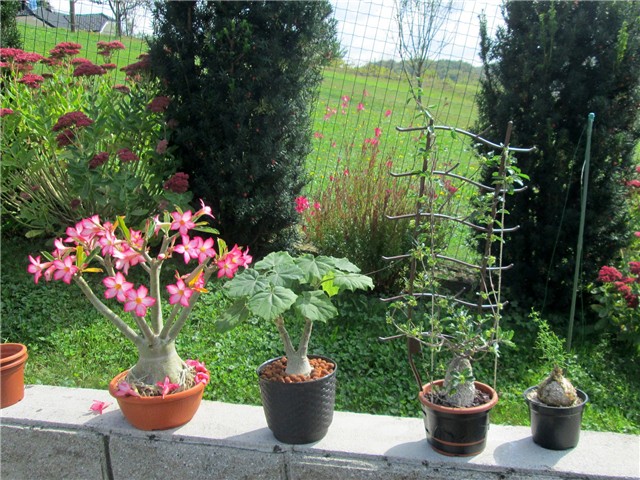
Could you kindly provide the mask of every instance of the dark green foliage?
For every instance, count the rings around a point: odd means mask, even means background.
[[[20,8],[21,2],[17,0],[5,0],[0,3],[0,47],[5,48],[22,48],[22,43],[16,23],[16,14]]]
[[[508,2],[503,11],[507,26],[499,30],[494,40],[488,39],[485,22],[482,29],[481,42],[484,71],[479,102],[479,130],[492,124],[488,138],[502,138],[508,121],[513,119],[515,126],[511,144],[515,146],[538,146],[538,153],[521,156],[519,166],[532,178],[528,191],[516,196],[509,207],[511,224],[522,226],[519,231],[511,235],[505,249],[505,264],[516,264],[505,278],[512,291],[510,297],[519,299],[521,304],[556,310],[565,309],[570,302],[580,214],[581,176],[586,144],[586,128],[588,113],[595,112],[595,120],[592,140],[583,271],[585,282],[595,279],[599,268],[612,258],[625,243],[630,232],[625,217],[624,181],[632,172],[633,149],[640,136],[638,118],[640,66],[640,2],[536,2]]]
[[[260,252],[285,246],[298,217],[294,209],[294,200],[306,183],[304,161],[310,149],[310,108],[321,79],[321,67],[330,61],[338,51],[329,2],[157,2],[155,13],[157,22],[156,37],[151,43],[151,58],[157,74],[164,80],[167,93],[175,98],[169,114],[177,123],[174,140],[185,171],[189,174],[194,197],[203,199],[212,206],[223,236]]]

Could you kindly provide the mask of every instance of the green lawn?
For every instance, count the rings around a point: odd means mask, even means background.
[[[18,22],[18,26],[23,43],[23,50],[47,56],[52,48],[60,42],[73,42],[82,45],[80,56],[98,64],[104,63],[104,58],[97,53],[97,41],[113,41],[113,37],[85,31],[70,32],[66,29],[44,28],[34,27]],[[147,43],[142,39],[130,37],[124,37],[120,40],[125,46],[125,50],[115,51],[111,61],[117,65],[114,83],[123,83],[125,76],[124,72],[120,72],[120,68],[135,62],[140,54],[147,51]]]

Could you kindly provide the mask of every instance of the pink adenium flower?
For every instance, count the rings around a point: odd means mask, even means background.
[[[190,367],[194,369],[196,373],[195,374],[195,380],[196,384],[201,383],[207,385],[210,379],[210,375],[203,362],[200,362],[196,360],[188,359],[185,363]]]
[[[137,290],[132,288],[127,293],[127,299],[124,305],[125,312],[134,311],[138,317],[146,317],[147,309],[156,304],[156,299],[148,296],[148,289],[142,284]]]
[[[128,297],[128,292],[134,288],[134,284],[126,281],[126,279],[121,272],[117,272],[114,277],[107,277],[103,279],[103,283],[107,289],[104,294],[105,298],[116,298],[120,302],[126,302]]]
[[[196,226],[192,219],[192,215],[191,211],[187,211],[183,213],[176,212],[170,213],[173,220],[170,227],[171,230],[178,230],[181,235],[187,235],[188,231]]]
[[[90,405],[90,410],[98,414],[103,414],[103,411],[111,405],[111,403],[97,400],[94,400],[91,406]]]
[[[80,269],[75,265],[75,256],[70,255],[62,260],[55,260],[53,263],[55,270],[53,277],[56,280],[61,280],[65,283],[70,284],[73,277]]]
[[[41,263],[40,258],[42,257],[38,256],[34,259],[31,255],[28,256],[30,263],[27,269],[29,273],[34,274],[34,281],[36,285],[46,269],[48,269],[52,264],[52,262],[47,262]]]
[[[157,382],[157,386],[160,387],[162,396],[163,400],[164,399],[166,395],[170,393],[179,389],[180,385],[179,384],[171,383],[169,378],[167,375],[164,380],[164,382]]]
[[[192,258],[198,258],[200,253],[199,248],[198,239],[203,240],[199,237],[195,237],[191,240],[187,235],[183,234],[181,238],[182,240],[182,244],[176,246],[173,250],[177,253],[183,254],[185,264],[189,263]]]
[[[207,258],[212,258],[216,256],[216,252],[214,248],[214,242],[213,238],[208,238],[204,240],[200,237],[196,237],[197,243],[196,250],[198,254],[197,258],[200,265],[205,262]]]
[[[210,218],[215,218],[210,207],[205,205],[202,199],[200,199],[201,209],[197,211],[195,215],[197,216],[201,216],[206,215],[212,217]]]
[[[122,397],[129,396],[140,397],[140,394],[128,383],[124,381],[120,381],[117,386],[118,390],[113,394],[117,397]]]
[[[169,285],[168,284],[166,288],[170,295],[169,300],[169,304],[173,305],[177,303],[185,307],[189,307],[189,298],[193,295],[194,291],[187,286],[180,277],[175,284]]]

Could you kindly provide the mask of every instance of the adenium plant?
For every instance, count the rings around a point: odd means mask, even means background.
[[[66,230],[67,237],[55,239],[55,251],[41,253],[45,258],[29,256],[28,272],[33,273],[35,284],[43,277],[46,281],[58,280],[68,284],[75,283],[96,309],[136,346],[139,358],[119,387],[118,395],[165,395],[174,391],[189,387],[198,382],[206,383],[209,378],[204,364],[193,360],[182,361],[176,350],[175,341],[200,295],[207,292],[206,284],[215,273],[219,279],[233,278],[240,267],[245,268],[253,261],[247,250],[235,245],[230,250],[222,239],[205,238],[192,234],[197,231],[217,234],[202,218],[206,216],[213,217],[211,209],[202,203],[202,208],[195,212],[178,210],[148,219],[142,232],[126,226],[125,217],[119,217],[113,222],[102,221],[97,215],[84,219]],[[162,305],[161,271],[165,261],[176,256],[186,264],[195,264],[188,273],[181,274],[176,270],[174,282],[165,287],[170,309],[166,318]],[[98,296],[84,277],[89,274],[105,273],[103,300]],[[136,285],[127,280],[130,270],[137,267],[148,273],[149,284]],[[135,326],[131,326],[113,309],[114,302],[119,303],[125,313],[129,314]]]
[[[337,316],[338,312],[332,301],[337,294],[344,290],[373,289],[372,278],[360,273],[359,268],[345,258],[339,258],[306,254],[294,258],[288,252],[273,252],[250,268],[245,270],[226,283],[223,290],[234,302],[223,315],[219,325],[221,329],[228,329],[250,318],[257,318],[273,322],[279,332],[287,359],[286,374],[308,376],[312,369],[307,356],[313,322],[318,321],[324,322]],[[286,327],[296,321],[302,323],[303,329],[296,348]]]

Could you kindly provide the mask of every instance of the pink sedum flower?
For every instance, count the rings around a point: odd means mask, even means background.
[[[135,287],[132,282],[127,282],[125,277],[121,272],[117,272],[114,277],[107,277],[103,279],[103,283],[107,289],[104,294],[106,299],[115,298],[120,302],[126,302],[128,292]]]
[[[156,304],[156,299],[152,297],[148,296],[148,290],[143,284],[137,289],[132,289],[127,292],[127,299],[124,305],[125,312],[133,311],[139,317],[146,317],[147,309]]]

